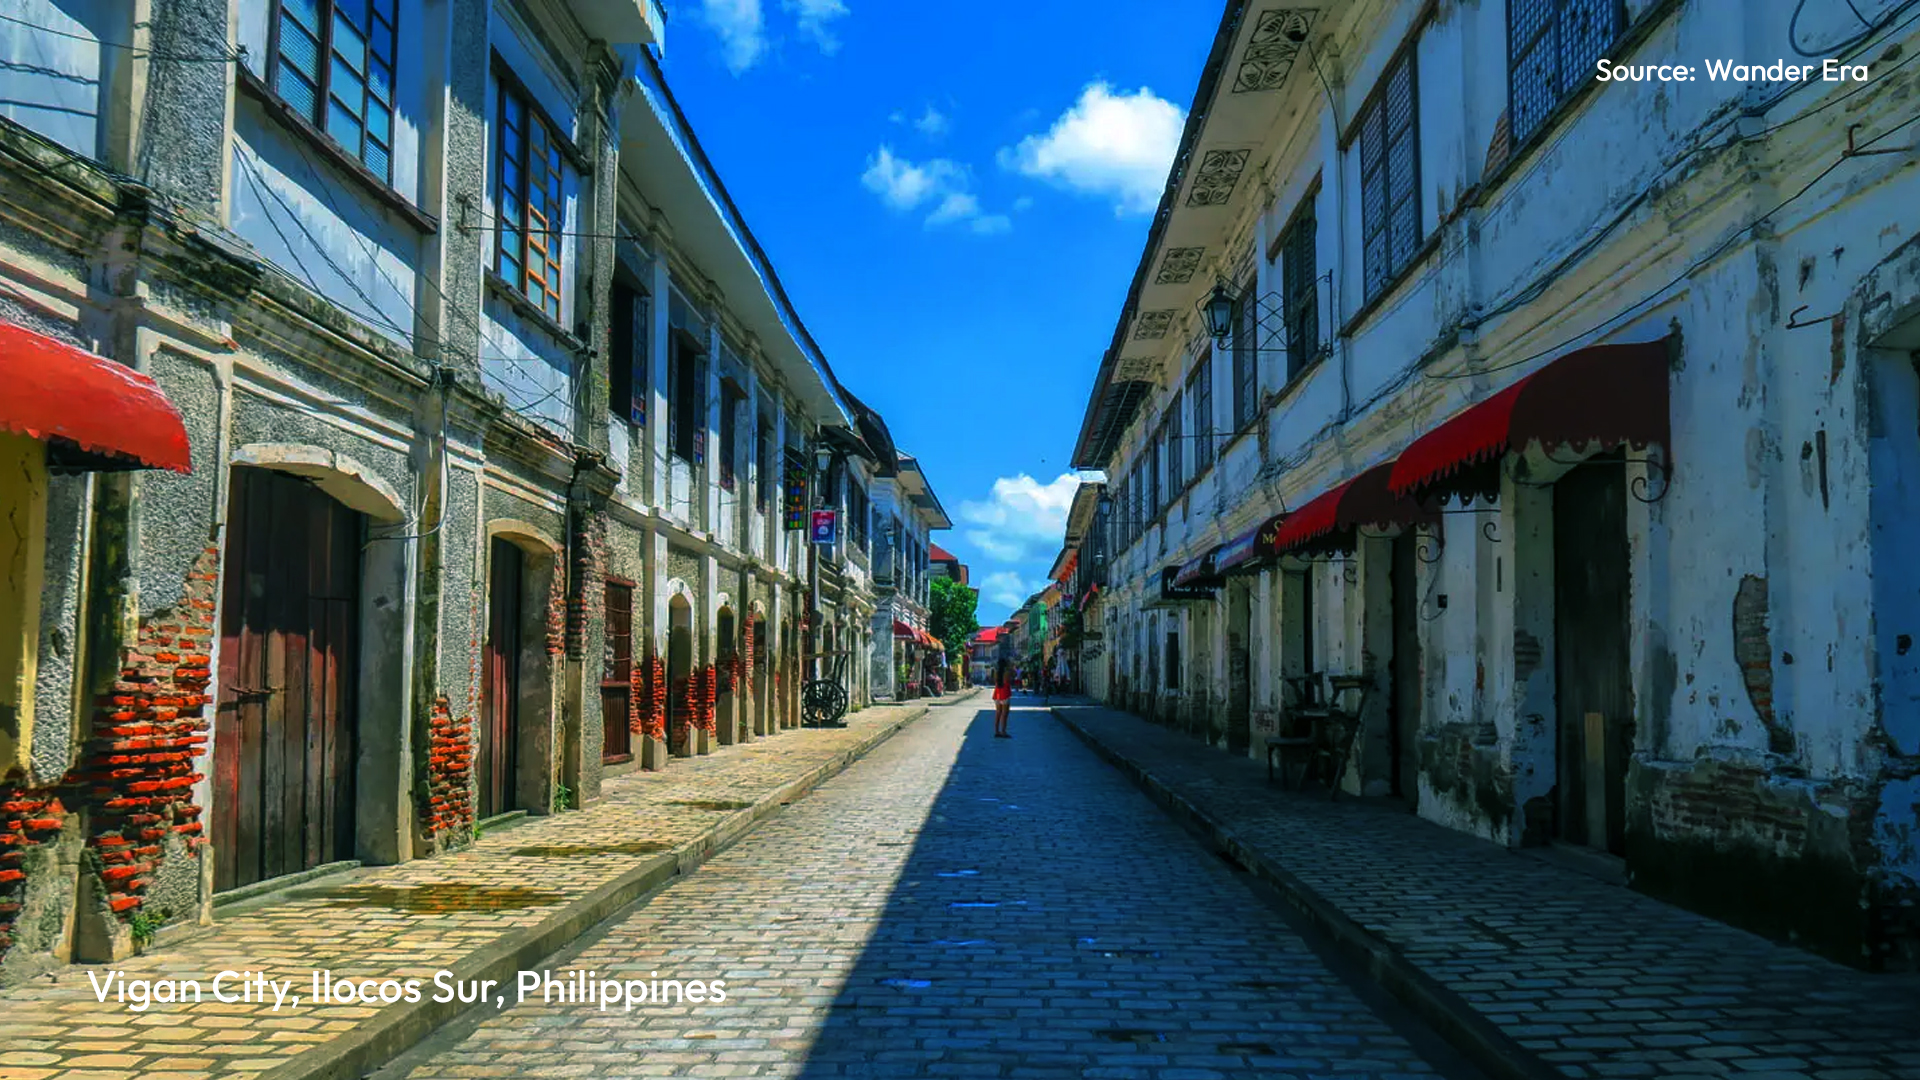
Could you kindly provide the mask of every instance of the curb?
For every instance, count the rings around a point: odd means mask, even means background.
[[[754,829],[759,823],[856,762],[929,711],[923,705],[874,730],[858,744],[757,800],[752,807],[728,815],[707,831],[551,913],[544,921],[483,947],[446,968],[452,979],[470,982],[489,978],[504,986],[513,983],[515,973],[549,955],[636,900],[693,871]],[[356,1080],[389,1062],[471,1008],[472,1003],[436,1002],[423,995],[422,1001],[390,1005],[350,1031],[259,1074],[259,1080]]]
[[[1244,844],[1232,830],[1204,812],[1132,760],[1098,739],[1079,721],[1063,715],[1059,708],[1048,708],[1055,719],[1136,784],[1174,819],[1199,830],[1224,856],[1276,889],[1286,902],[1379,984],[1492,1080],[1564,1080],[1564,1076],[1532,1054],[1453,991],[1446,988],[1398,951],[1391,943],[1360,925],[1273,859]]]

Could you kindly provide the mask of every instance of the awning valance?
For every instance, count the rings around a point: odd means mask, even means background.
[[[1388,483],[1393,493],[1426,501],[1429,497],[1462,494],[1490,494],[1486,478],[1475,475],[1477,467],[1536,443],[1549,450],[1557,446],[1593,444],[1604,451],[1627,443],[1638,450],[1654,444],[1670,450],[1669,423],[1670,342],[1664,339],[1651,342],[1592,346],[1562,357],[1453,417],[1410,445],[1397,459]]]
[[[1274,553],[1277,535],[1286,518],[1285,514],[1274,516],[1253,529],[1243,533],[1216,551],[1214,557],[1214,572],[1223,575],[1242,568],[1250,568],[1256,561]]]
[[[1375,466],[1317,497],[1293,512],[1277,530],[1272,553],[1309,550],[1352,550],[1360,527],[1386,528],[1433,522],[1438,515],[1411,500],[1393,495],[1388,488],[1388,478],[1393,466],[1391,462]]]
[[[95,469],[156,468],[186,473],[191,471],[188,440],[181,415],[151,378],[123,365],[9,322],[0,323],[0,428],[51,443],[50,464],[61,465],[62,450],[71,446],[71,466]]]
[[[900,620],[895,620],[893,624],[893,635],[896,640],[901,640],[918,642],[919,638],[918,632],[908,624]]]
[[[1216,557],[1221,548],[1216,548],[1181,565],[1176,572],[1173,585],[1184,588],[1199,585],[1218,584],[1219,576],[1215,567]]]

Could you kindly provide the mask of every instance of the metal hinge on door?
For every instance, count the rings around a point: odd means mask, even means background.
[[[233,687],[233,693],[239,698],[264,698],[284,691],[285,687],[269,687],[262,689],[239,687]]]

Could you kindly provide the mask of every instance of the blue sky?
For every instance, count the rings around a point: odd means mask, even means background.
[[[678,0],[670,5],[664,64],[674,91],[806,322],[844,382],[885,417],[901,448],[919,456],[956,527],[935,539],[970,565],[989,625],[1043,582],[1059,544],[1072,489],[1069,462],[1093,374],[1112,333],[1221,10],[1218,0],[1109,0],[1096,4],[1034,0],[1011,6],[924,3],[919,0]]]

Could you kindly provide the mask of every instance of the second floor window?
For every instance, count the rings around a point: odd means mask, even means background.
[[[745,401],[746,394],[730,379],[722,382],[721,390],[719,439],[720,483],[725,490],[732,491],[736,488],[738,453],[738,434],[737,415]]]
[[[382,181],[390,181],[393,134],[397,0],[280,0],[276,28],[276,60],[272,84],[279,97],[361,162]]]
[[[669,372],[670,422],[669,442],[672,455],[692,464],[698,464],[704,459],[705,379],[703,352],[688,334],[683,331],[675,334],[671,344]]]
[[[1214,450],[1213,441],[1214,420],[1213,416],[1212,371],[1213,356],[1210,346],[1202,352],[1200,361],[1189,376],[1186,393],[1194,411],[1194,462],[1196,474],[1211,464]]]
[[[1235,432],[1242,431],[1253,422],[1259,406],[1258,361],[1259,318],[1258,313],[1257,280],[1249,280],[1236,302],[1234,314],[1233,355],[1233,428]]]
[[[615,415],[637,425],[645,424],[650,381],[648,371],[648,343],[650,332],[650,299],[646,294],[616,280],[613,287],[609,367],[609,409]]]
[[[1626,13],[1622,0],[1507,0],[1511,140],[1517,147],[1542,127],[1557,105],[1590,80],[1596,64],[1625,29]]]
[[[1183,487],[1185,480],[1183,461],[1184,428],[1182,410],[1184,402],[1180,394],[1176,393],[1168,415],[1165,432],[1169,495],[1170,499],[1177,496]]]
[[[1160,442],[1157,438],[1150,442],[1147,469],[1148,496],[1147,515],[1149,519],[1157,515],[1164,504],[1161,477],[1161,467],[1162,459]]]
[[[1286,343],[1287,378],[1291,380],[1312,363],[1319,350],[1319,332],[1317,320],[1316,222],[1310,204],[1302,209],[1281,239],[1279,252],[1283,282],[1283,302]]]
[[[762,511],[766,509],[771,491],[776,481],[773,471],[771,453],[774,432],[772,423],[761,417],[758,421],[755,450],[755,506]]]
[[[495,201],[499,220],[496,271],[514,288],[552,319],[562,319],[562,276],[564,237],[564,156],[559,138],[542,115],[514,88],[503,81],[499,84],[496,150]]]
[[[1361,183],[1364,291],[1367,303],[1377,298],[1411,262],[1420,240],[1415,69],[1413,50],[1410,46],[1389,65],[1380,87],[1358,118],[1358,131]]]

